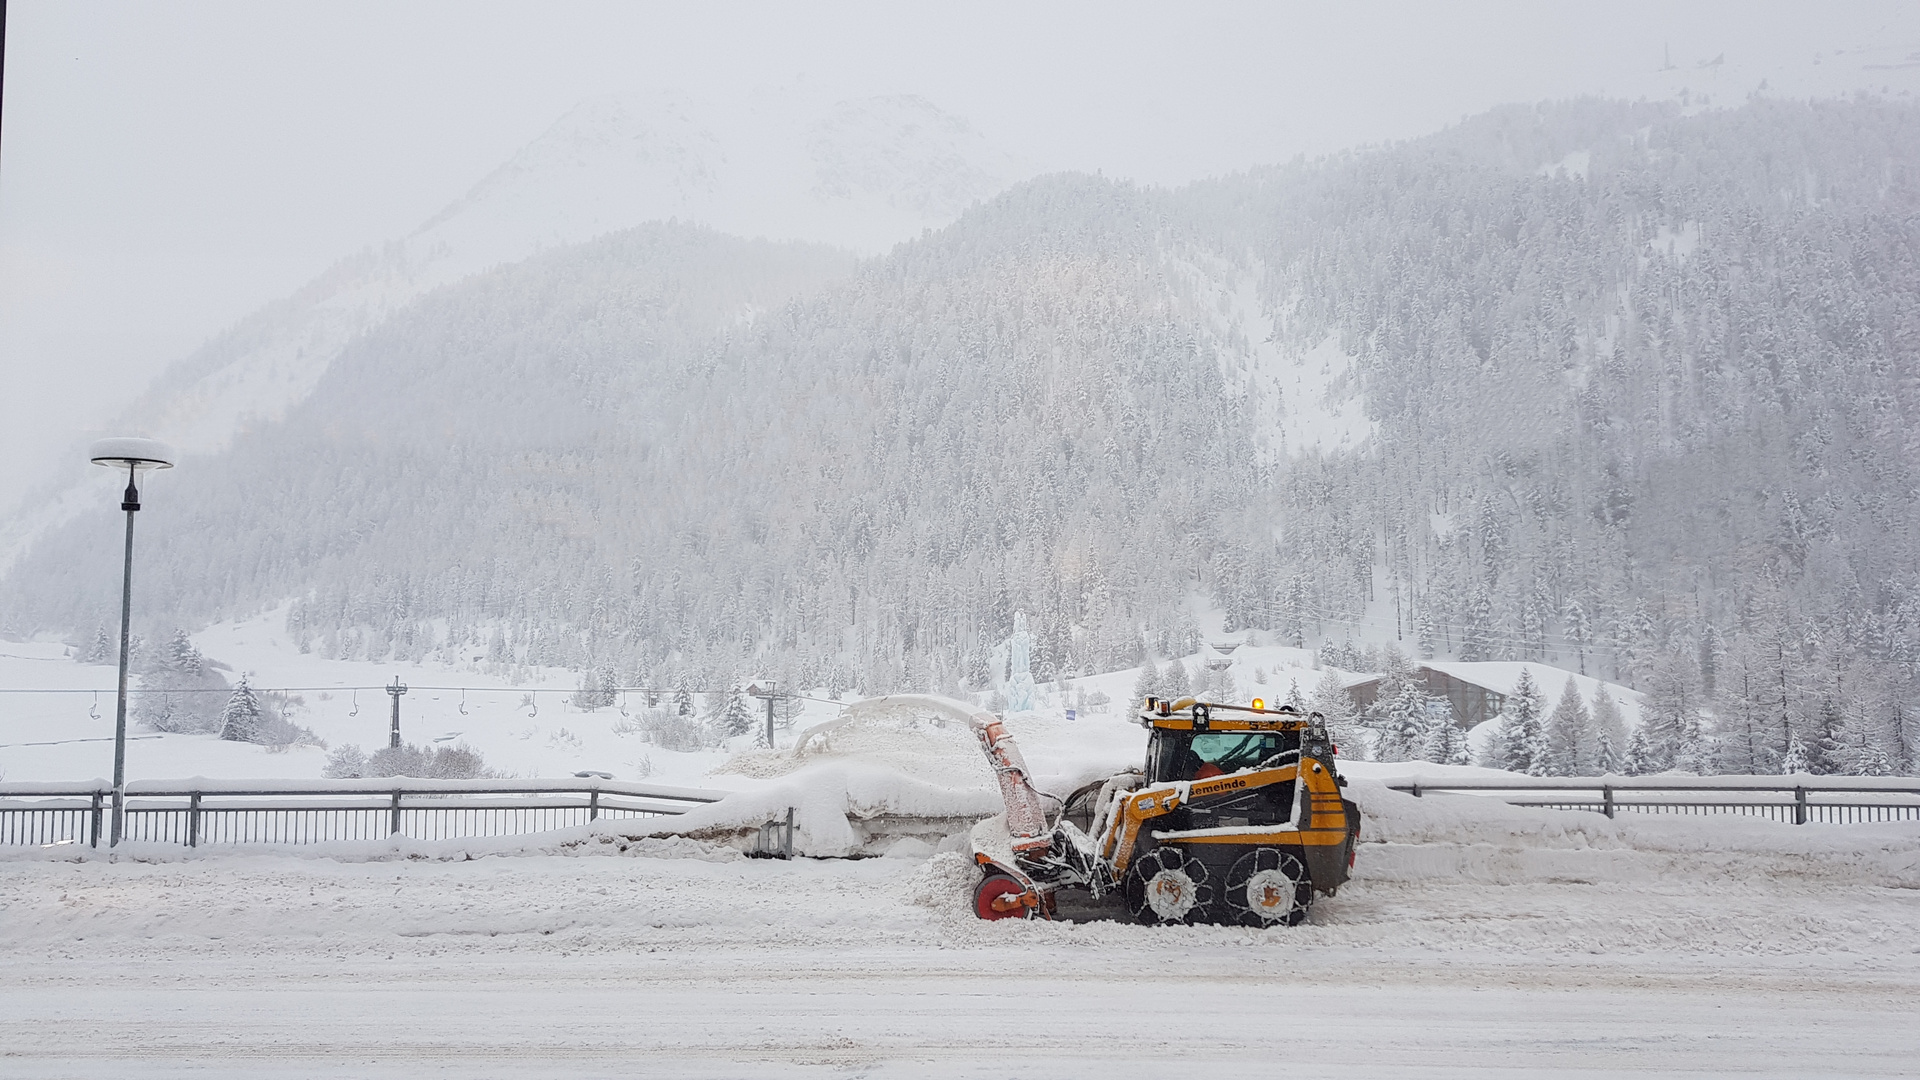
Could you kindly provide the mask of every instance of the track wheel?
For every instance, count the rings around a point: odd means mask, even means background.
[[[1237,860],[1227,875],[1225,893],[1227,921],[1249,926],[1297,925],[1305,919],[1313,898],[1311,883],[1300,859],[1291,853],[1273,847],[1259,847]]]
[[[1134,861],[1127,874],[1124,891],[1132,915],[1140,923],[1149,925],[1187,923],[1204,920],[1212,903],[1214,890],[1204,864],[1174,847],[1159,847],[1146,852]]]
[[[1004,874],[988,874],[976,888],[974,900],[976,915],[985,921],[1012,918],[1032,918],[1035,909],[1025,901],[1027,888],[1015,879]]]

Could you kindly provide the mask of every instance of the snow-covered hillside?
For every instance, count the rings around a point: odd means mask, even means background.
[[[674,94],[586,100],[411,234],[344,259],[298,292],[250,316],[164,371],[119,423],[195,456],[218,454],[241,431],[277,420],[310,393],[345,344],[430,291],[479,271],[650,221],[694,222],[746,237],[814,241],[869,254],[948,223],[971,204],[1028,175],[1029,169],[959,118],[916,96],[840,97],[820,85],[804,83],[759,89],[740,100],[708,102]],[[85,508],[84,482],[68,481],[30,500],[0,525],[0,575],[39,537]]]

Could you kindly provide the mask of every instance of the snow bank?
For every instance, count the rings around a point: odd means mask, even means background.
[[[731,862],[746,857],[737,847],[678,835],[629,835],[628,821],[604,821],[529,835],[424,840],[408,838],[299,844],[219,845],[195,848],[169,843],[126,841],[114,849],[95,849],[79,843],[62,843],[31,847],[0,847],[0,862],[127,862],[145,864],[203,862],[213,859],[287,857],[349,863],[403,861],[460,862],[490,857],[566,857],[599,855]]]
[[[1840,825],[1791,825],[1735,815],[1689,816],[1625,815],[1612,819],[1597,813],[1511,806],[1501,800],[1466,795],[1428,794],[1417,798],[1373,780],[1352,779],[1346,792],[1363,810],[1362,843],[1356,858],[1356,876],[1362,880],[1407,882],[1437,879],[1467,879],[1499,885],[1551,881],[1641,881],[1758,875],[1873,883],[1902,888],[1920,888],[1920,822]]]

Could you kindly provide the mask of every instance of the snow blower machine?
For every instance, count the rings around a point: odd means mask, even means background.
[[[1019,749],[998,719],[982,712],[972,717],[974,731],[999,780],[1007,811],[974,826],[971,840],[982,877],[975,893],[975,912],[983,919],[1052,917],[1060,890],[1085,890],[1094,901],[1122,898],[1131,916],[1142,924],[1215,923],[1255,926],[1295,925],[1304,920],[1317,892],[1331,895],[1349,878],[1359,831],[1359,809],[1342,795],[1333,746],[1322,717],[1255,701],[1249,706],[1148,698],[1138,720],[1150,733],[1145,766],[1087,785],[1062,802],[1035,789]]]

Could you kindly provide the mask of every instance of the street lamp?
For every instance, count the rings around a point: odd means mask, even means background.
[[[142,438],[113,438],[97,441],[88,454],[94,464],[113,469],[125,469],[129,478],[120,508],[128,514],[126,524],[113,784],[112,820],[110,846],[117,846],[123,835],[130,622],[130,600],[134,515],[140,508],[137,480],[139,472],[151,469],[164,469],[173,467],[173,451],[163,443]]]

